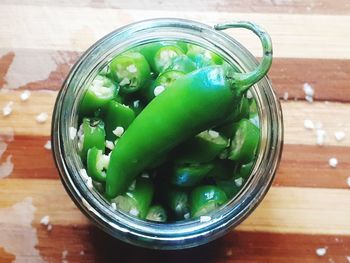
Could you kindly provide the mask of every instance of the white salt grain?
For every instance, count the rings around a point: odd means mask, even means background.
[[[66,259],[67,255],[68,255],[68,251],[67,250],[63,250],[65,251],[62,251],[62,259]]]
[[[326,134],[325,130],[319,129],[317,130],[316,131],[316,143],[317,145],[322,146],[324,143]]]
[[[138,108],[140,105],[140,100],[135,100],[133,103],[133,107],[136,108]]]
[[[314,124],[311,120],[307,119],[305,119],[304,122],[304,128],[307,129],[314,129],[315,128]]]
[[[47,226],[47,230],[50,231],[52,230],[52,225],[50,224]]]
[[[88,177],[86,181],[86,184],[89,190],[92,190],[93,189],[92,178],[90,177]]]
[[[36,121],[39,123],[44,123],[46,122],[48,118],[48,114],[45,112],[43,112],[39,114],[36,116]]]
[[[185,213],[184,215],[184,219],[189,219],[190,217],[190,213]]]
[[[154,95],[157,96],[162,93],[165,89],[164,86],[160,86],[162,85],[155,87],[154,91]]]
[[[350,263],[350,256],[346,256],[347,261]]]
[[[29,90],[27,90],[23,91],[20,95],[21,102],[22,101],[27,101],[29,98],[31,94]]]
[[[52,149],[51,142],[49,139],[45,144],[44,147],[45,149],[50,150]]]
[[[117,137],[121,137],[121,136],[124,132],[124,128],[120,126],[118,126],[113,130],[113,134],[117,136]]]
[[[218,132],[213,130],[209,130],[208,133],[212,138],[216,138],[219,137],[219,133]]]
[[[106,140],[105,143],[105,147],[111,150],[113,150],[115,146],[113,142],[108,140]]]
[[[207,222],[211,220],[211,217],[209,216],[200,216],[200,222]]]
[[[305,95],[308,96],[313,97],[314,95],[314,91],[313,87],[309,84],[308,83],[304,83],[303,88]]]
[[[82,252],[81,250],[79,254],[82,256],[86,253],[82,250]]]
[[[288,92],[284,92],[283,98],[286,102],[287,101],[289,96]]]
[[[50,220],[49,216],[47,215],[43,217],[42,217],[40,221],[40,224],[47,226],[49,224]]]
[[[350,177],[348,177],[347,180],[347,184],[350,189]]]
[[[131,208],[133,209],[130,209],[129,214],[136,217],[137,216],[139,215],[139,211],[135,208]]]
[[[87,174],[86,170],[84,169],[80,169],[80,174],[84,181],[87,181],[89,177]]]
[[[243,183],[243,179],[244,178],[240,177],[234,180],[235,184],[237,187],[241,187]]]
[[[327,252],[327,248],[325,247],[321,248],[317,248],[316,250],[316,254],[320,257],[324,256]]]
[[[248,90],[246,94],[246,98],[251,99],[253,98],[253,96],[250,90]]]
[[[130,185],[128,188],[129,191],[131,191],[135,190],[136,182],[136,180],[134,180]]]
[[[334,134],[336,140],[338,141],[342,141],[345,137],[345,133],[342,131],[336,131]]]
[[[117,208],[116,203],[111,203],[111,205],[112,209],[117,210]]]
[[[12,110],[13,102],[14,101],[11,101],[9,102],[4,106],[2,110],[3,112],[3,116],[8,116],[12,113],[13,109]]]
[[[336,168],[336,167],[338,164],[338,160],[337,159],[333,157],[334,158],[330,158],[329,160],[329,164],[332,168]]]
[[[310,103],[314,102],[313,101],[313,97],[311,96],[307,96],[309,95],[305,96],[305,100],[309,102]]]
[[[142,178],[146,178],[146,179],[150,178],[150,175],[147,173],[142,173],[141,176]]]
[[[69,130],[69,136],[71,140],[74,140],[77,134],[77,129],[74,127],[70,127]]]

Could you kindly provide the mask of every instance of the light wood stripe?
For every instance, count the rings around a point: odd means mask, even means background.
[[[350,98],[350,90],[347,85],[350,81],[350,60],[324,59],[304,59],[282,58],[275,58],[271,69],[269,73],[269,76],[280,98],[283,98],[285,92],[288,92],[289,99],[295,99],[304,100],[305,95],[303,89],[303,83],[309,83],[315,90],[314,100],[349,102]],[[4,54],[0,59],[0,87],[14,89],[19,88],[23,89],[38,90],[46,89],[55,90],[59,90],[70,69],[80,56],[79,52],[60,51],[31,49],[17,49],[12,51],[3,49],[0,53]],[[34,73],[32,70],[33,64],[38,65]],[[21,78],[17,78],[20,73]],[[310,70],[316,68],[318,70]]]
[[[304,119],[310,119],[316,123],[321,122],[326,133],[325,145],[346,146],[350,146],[350,124],[348,121],[348,115],[350,111],[350,104],[331,102],[317,102],[311,103],[295,101],[282,102],[284,118],[285,138],[285,144],[295,144],[316,145],[316,132],[304,129]],[[0,98],[0,110],[10,101],[14,102],[12,115],[5,117],[0,115],[0,130],[9,127],[13,127],[16,135],[25,135],[46,136],[50,136],[50,116],[46,123],[40,124],[36,122],[35,117],[42,112],[46,112],[51,116],[57,92],[51,91],[33,91],[29,100],[25,102],[20,101],[19,95],[23,91],[10,91],[6,92],[2,91]],[[336,141],[333,133],[337,131],[344,131],[347,135],[342,142]]]
[[[196,0],[188,1],[184,0],[155,2],[144,0],[115,1],[111,0],[96,0],[92,2],[84,1],[67,1],[63,0],[54,2],[47,0],[2,0],[1,5],[15,4],[37,6],[47,5],[51,6],[80,7],[107,8],[125,9],[158,10],[173,10],[186,11],[190,10],[205,11],[215,10],[217,12],[250,12],[279,13],[320,14],[350,14],[350,6],[348,1],[344,0],[336,0],[331,2],[324,0],[319,1],[313,0],[292,0],[279,2],[258,0],[248,0],[243,2],[238,0],[225,0],[221,1],[203,0]]]
[[[0,32],[2,32],[0,39],[0,48],[28,48],[82,51],[86,49],[98,39],[104,35],[121,26],[143,19],[158,17],[181,17],[204,22],[211,25],[221,22],[233,20],[251,20],[265,27],[272,36],[275,48],[274,53],[275,57],[314,58],[337,58],[341,59],[350,58],[350,53],[346,36],[350,35],[350,16],[315,15],[285,14],[235,13],[230,12],[196,11],[187,12],[177,11],[122,9],[97,9],[86,7],[64,7],[6,5],[6,10],[0,18]],[[228,32],[246,45],[255,55],[261,55],[261,47],[255,37],[248,33],[237,30],[233,30]],[[53,17],[60,17],[60,19],[53,19]],[[40,32],[49,32],[44,35]]]
[[[343,188],[348,189],[347,180],[349,176],[350,162],[350,152],[349,148],[332,146],[324,147],[301,145],[285,145],[280,165],[274,182],[274,186],[290,186],[305,187],[328,188]],[[50,137],[44,136],[17,136],[14,141],[9,143],[6,151],[1,160],[6,160],[7,155],[13,155],[12,160],[14,168],[10,178],[33,179],[58,179],[59,175],[55,166],[51,152],[43,147]],[[332,168],[328,165],[328,159],[332,156],[336,156],[340,162],[336,169]]]
[[[350,235],[350,210],[348,209],[350,204],[350,191],[341,189],[325,189],[282,187],[272,187],[264,200],[254,213],[237,228],[239,230],[278,233],[294,233],[317,234],[342,235]],[[28,196],[33,198],[33,204],[37,209],[33,224],[36,226],[44,215],[49,215],[52,224],[65,225],[85,225],[89,222],[74,205],[63,188],[60,181],[56,180],[30,179],[25,180],[17,179],[4,179],[0,181],[0,193],[3,197],[0,201],[0,207],[6,207],[11,206],[15,203],[21,201]]]

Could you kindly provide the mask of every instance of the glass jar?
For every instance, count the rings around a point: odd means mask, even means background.
[[[227,34],[203,24],[194,21],[175,19],[154,19],[128,25],[109,34],[100,40],[84,53],[72,69],[59,92],[53,113],[52,130],[53,154],[64,186],[72,199],[84,214],[101,229],[113,236],[128,243],[145,247],[160,249],[178,249],[191,247],[206,243],[223,235],[244,220],[256,207],[261,201],[270,187],[280,159],[283,139],[282,115],[279,101],[272,88],[270,81],[265,77],[250,89],[253,96],[256,101],[260,118],[261,138],[257,159],[248,180],[238,194],[224,206],[209,214],[208,220],[195,219],[171,223],[158,223],[141,220],[112,209],[109,203],[94,189],[89,190],[80,174],[83,166],[77,153],[77,142],[74,138],[78,124],[77,108],[87,87],[97,73],[109,63],[112,58],[130,48],[151,42],[163,40],[181,40],[202,46],[220,55],[228,62],[235,65],[243,72],[248,72],[256,68],[258,64],[257,60],[241,45]]]

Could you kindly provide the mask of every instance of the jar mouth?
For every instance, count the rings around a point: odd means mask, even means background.
[[[199,219],[195,219],[170,223],[156,223],[135,218],[118,211],[114,211],[106,200],[95,190],[89,190],[80,175],[80,171],[83,167],[77,152],[75,143],[72,139],[72,130],[77,129],[78,122],[77,109],[85,89],[99,71],[106,66],[115,55],[123,52],[129,48],[150,42],[162,40],[181,40],[203,46],[220,55],[227,61],[236,65],[244,72],[250,71],[256,67],[258,63],[251,53],[231,37],[206,25],[194,21],[179,19],[153,19],[131,24],[115,31],[107,35],[97,42],[85,52],[71,70],[58,95],[54,109],[52,127],[53,154],[62,182],[72,199],[85,215],[104,231],[124,241],[141,246],[162,249],[175,249],[191,247],[206,243],[228,232],[230,227],[236,226],[248,216],[261,201],[271,186],[281,156],[283,141],[282,113],[279,101],[273,90],[269,80],[266,76],[250,89],[257,104],[261,129],[261,136],[258,156],[248,181],[237,195],[225,205],[209,214],[210,220],[204,222]]]

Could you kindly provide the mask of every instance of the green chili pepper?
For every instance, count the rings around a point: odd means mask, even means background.
[[[215,26],[219,30],[231,27],[243,27],[251,30],[260,37],[264,50],[264,56],[261,63],[254,71],[246,73],[239,73],[232,71],[226,71],[220,66],[210,66],[193,72],[177,80],[167,89],[149,103],[133,122],[118,141],[111,155],[111,163],[107,171],[106,192],[108,196],[113,197],[123,192],[129,183],[144,169],[148,167],[161,156],[168,152],[180,143],[204,130],[211,128],[224,120],[229,114],[232,109],[232,105],[237,101],[248,88],[263,77],[271,66],[272,56],[271,40],[268,35],[254,25],[243,22]],[[158,63],[159,68],[163,67],[169,59],[161,59]],[[161,50],[171,50],[164,47],[157,52],[156,57],[161,58]],[[167,53],[166,58],[175,57]],[[182,52],[172,51],[178,55]]]
[[[150,207],[146,217],[147,220],[158,222],[166,222],[167,220],[167,213],[165,209],[160,205],[154,205]]]
[[[254,159],[256,150],[257,150],[260,138],[260,132],[258,128],[247,119],[243,119],[238,122],[237,126],[238,125],[231,144],[228,157],[229,159],[237,161],[241,163],[248,163]]]
[[[123,134],[123,133],[129,126],[133,121],[135,118],[135,112],[129,107],[125,105],[115,101],[112,101],[108,104],[106,114],[104,119],[106,128],[106,136],[108,140],[113,141],[114,141]]]
[[[187,163],[191,164],[196,163],[207,163],[211,161],[221,153],[228,145],[228,140],[224,137],[222,137],[219,133],[212,130],[208,130],[210,131],[205,131],[177,146],[172,152],[174,162],[179,163]]]
[[[183,72],[172,70],[168,70],[168,71],[161,73],[153,83],[146,90],[145,88],[145,93],[144,97],[148,100],[146,101],[150,101],[153,99],[161,93],[166,89],[174,82],[185,75]]]
[[[176,57],[184,54],[181,48],[180,48],[176,46],[164,46],[159,49],[155,55],[154,58],[155,72],[157,73],[161,73],[165,71],[171,64],[174,58]]]
[[[95,147],[98,149],[102,150],[103,153],[105,149],[105,133],[104,124],[102,120],[98,119],[94,119],[84,118],[82,123],[80,126],[78,133],[78,147],[80,155],[81,158],[84,163],[87,157],[87,153],[89,149]]]
[[[163,188],[163,195],[164,203],[169,207],[171,211],[174,215],[176,220],[181,220],[190,218],[189,199],[188,193],[186,189],[177,188],[175,187],[167,186]]]
[[[85,93],[81,103],[79,106],[79,113],[84,116],[92,115],[93,112],[100,108],[104,108],[116,95],[117,91],[117,88],[109,78],[99,75],[97,75],[90,85]]]
[[[211,177],[215,179],[215,180],[228,179],[232,178],[234,175],[237,168],[237,164],[233,161],[225,159],[223,160],[215,160],[213,163],[213,168],[207,175],[207,177]]]
[[[143,219],[145,218],[149,209],[153,197],[154,191],[154,187],[150,179],[143,178],[139,178],[133,182],[129,187],[129,188],[125,194],[117,196],[117,197],[111,200],[111,202],[116,204],[117,208],[124,212],[136,217]]]
[[[247,179],[251,172],[253,167],[254,162],[252,160],[251,162],[241,165],[238,171],[238,173],[235,177],[237,178],[242,177],[243,179]]]
[[[88,149],[87,156],[87,172],[90,177],[94,180],[100,182],[105,182],[106,178],[106,171],[108,167],[109,163],[109,156],[103,154],[103,151],[95,147]]]
[[[186,74],[191,72],[197,69],[196,66],[192,60],[185,55],[180,55],[175,57],[171,60],[170,65],[164,70],[173,70],[182,72]]]
[[[198,69],[199,68],[211,65],[219,65],[223,64],[224,60],[223,61],[222,57],[211,51],[202,47],[198,46],[199,45],[188,44],[188,50],[186,54],[186,55],[194,61]]]
[[[119,83],[120,88],[121,92],[126,93],[126,94],[135,92],[142,88],[146,82],[147,82],[151,75],[149,64],[143,55],[137,52],[128,52],[120,55],[116,57],[111,61],[110,66],[110,73],[113,79]]]
[[[251,122],[258,128],[260,127],[260,121],[258,112],[257,107],[256,101],[254,99],[250,104],[249,110],[249,114],[248,117]]]
[[[243,183],[244,182],[239,179],[238,180],[236,179],[233,178],[229,179],[220,179],[216,180],[216,183],[217,187],[221,189],[226,195],[228,199],[230,199],[236,195],[240,190]]]
[[[181,187],[189,187],[194,186],[201,182],[204,177],[213,169],[214,165],[212,164],[194,164],[190,165],[175,165],[171,170],[169,178],[170,182],[174,185]]]
[[[205,215],[222,205],[228,200],[226,195],[224,191],[219,188],[215,186],[209,185],[204,186],[200,186],[195,188],[191,193],[190,200],[191,214],[193,218]]]

